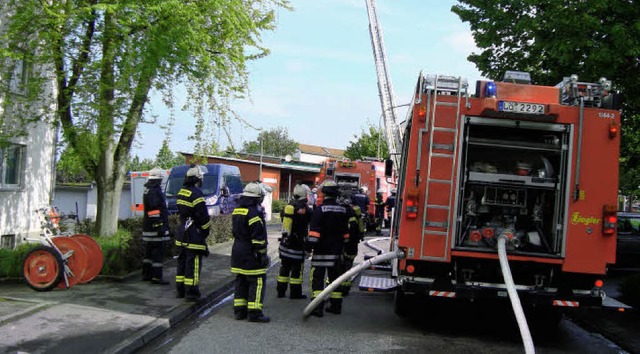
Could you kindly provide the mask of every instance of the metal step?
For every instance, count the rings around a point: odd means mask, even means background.
[[[361,276],[359,285],[359,289],[363,291],[374,292],[384,292],[391,291],[398,287],[398,283],[395,279],[388,277],[379,277],[365,276]]]
[[[602,304],[603,307],[613,309],[619,311],[630,310],[634,309],[632,307],[621,302],[615,299],[610,297],[605,297],[607,298],[603,299]]]

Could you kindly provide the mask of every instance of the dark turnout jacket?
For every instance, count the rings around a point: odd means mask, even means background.
[[[336,265],[343,252],[344,245],[349,239],[349,221],[351,214],[346,205],[338,204],[335,198],[325,197],[322,204],[316,208],[311,221],[307,249],[314,251],[311,262],[312,266],[327,267],[332,267]]]
[[[267,231],[263,213],[259,210],[256,198],[246,197],[242,197],[239,206],[235,208],[232,214],[232,230],[234,239],[234,243],[232,247],[231,264],[231,272],[236,274],[251,275],[257,275],[266,274],[268,263],[268,259],[266,255],[267,247]]]
[[[177,199],[177,206],[182,224],[176,236],[176,245],[195,251],[207,252],[206,239],[209,233],[210,225],[210,217],[205,203],[203,194],[199,188],[195,186],[185,186],[178,192]]]

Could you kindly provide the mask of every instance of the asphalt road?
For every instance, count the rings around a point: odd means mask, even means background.
[[[523,353],[523,348],[518,328],[509,307],[486,306],[478,305],[468,306],[436,304],[408,319],[399,318],[393,311],[393,295],[386,293],[373,293],[359,292],[355,286],[350,296],[345,297],[342,315],[327,314],[322,318],[310,317],[303,320],[302,311],[309,301],[301,300],[279,299],[275,297],[275,285],[279,264],[275,264],[268,273],[265,313],[273,319],[268,325],[233,320],[231,294],[212,307],[142,349],[141,353],[264,353],[419,352],[448,353]],[[537,353],[625,353],[620,348],[600,335],[588,332],[567,319],[563,319],[556,333],[534,335],[533,339]],[[307,286],[308,264],[305,273],[305,287]]]

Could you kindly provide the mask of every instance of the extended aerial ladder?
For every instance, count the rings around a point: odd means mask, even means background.
[[[369,26],[377,78],[382,111],[382,117],[384,120],[384,135],[389,149],[390,157],[394,163],[394,169],[396,169],[400,160],[398,153],[401,143],[401,135],[396,118],[396,107],[395,98],[386,58],[382,30],[379,24],[379,20],[376,9],[375,0],[366,0],[367,9],[369,20]]]

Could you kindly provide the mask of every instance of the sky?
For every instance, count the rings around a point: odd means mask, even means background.
[[[233,109],[247,122],[256,128],[267,130],[284,126],[290,138],[300,143],[340,149],[345,149],[371,124],[378,127],[382,110],[380,103],[365,0],[291,0],[294,11],[277,10],[277,29],[262,34],[262,44],[272,51],[268,57],[251,62],[249,66],[250,99],[234,102]],[[472,92],[481,74],[466,58],[470,54],[477,51],[468,24],[462,22],[450,9],[458,1],[450,0],[377,0],[376,4],[386,52],[388,66],[395,95],[396,105],[409,104],[420,72],[466,77]],[[142,124],[131,156],[153,159],[160,148],[165,132],[161,129],[162,121],[169,114],[159,98],[152,97],[149,104],[150,112],[159,117],[159,124]],[[169,146],[173,152],[193,152],[194,142],[186,138],[194,133],[195,120],[190,112],[177,111]],[[233,146],[240,150],[244,141],[256,141],[259,131],[238,121],[233,121],[231,132]],[[222,148],[229,146],[226,135],[221,131],[213,131]],[[405,119],[407,107],[397,108],[398,121]]]

